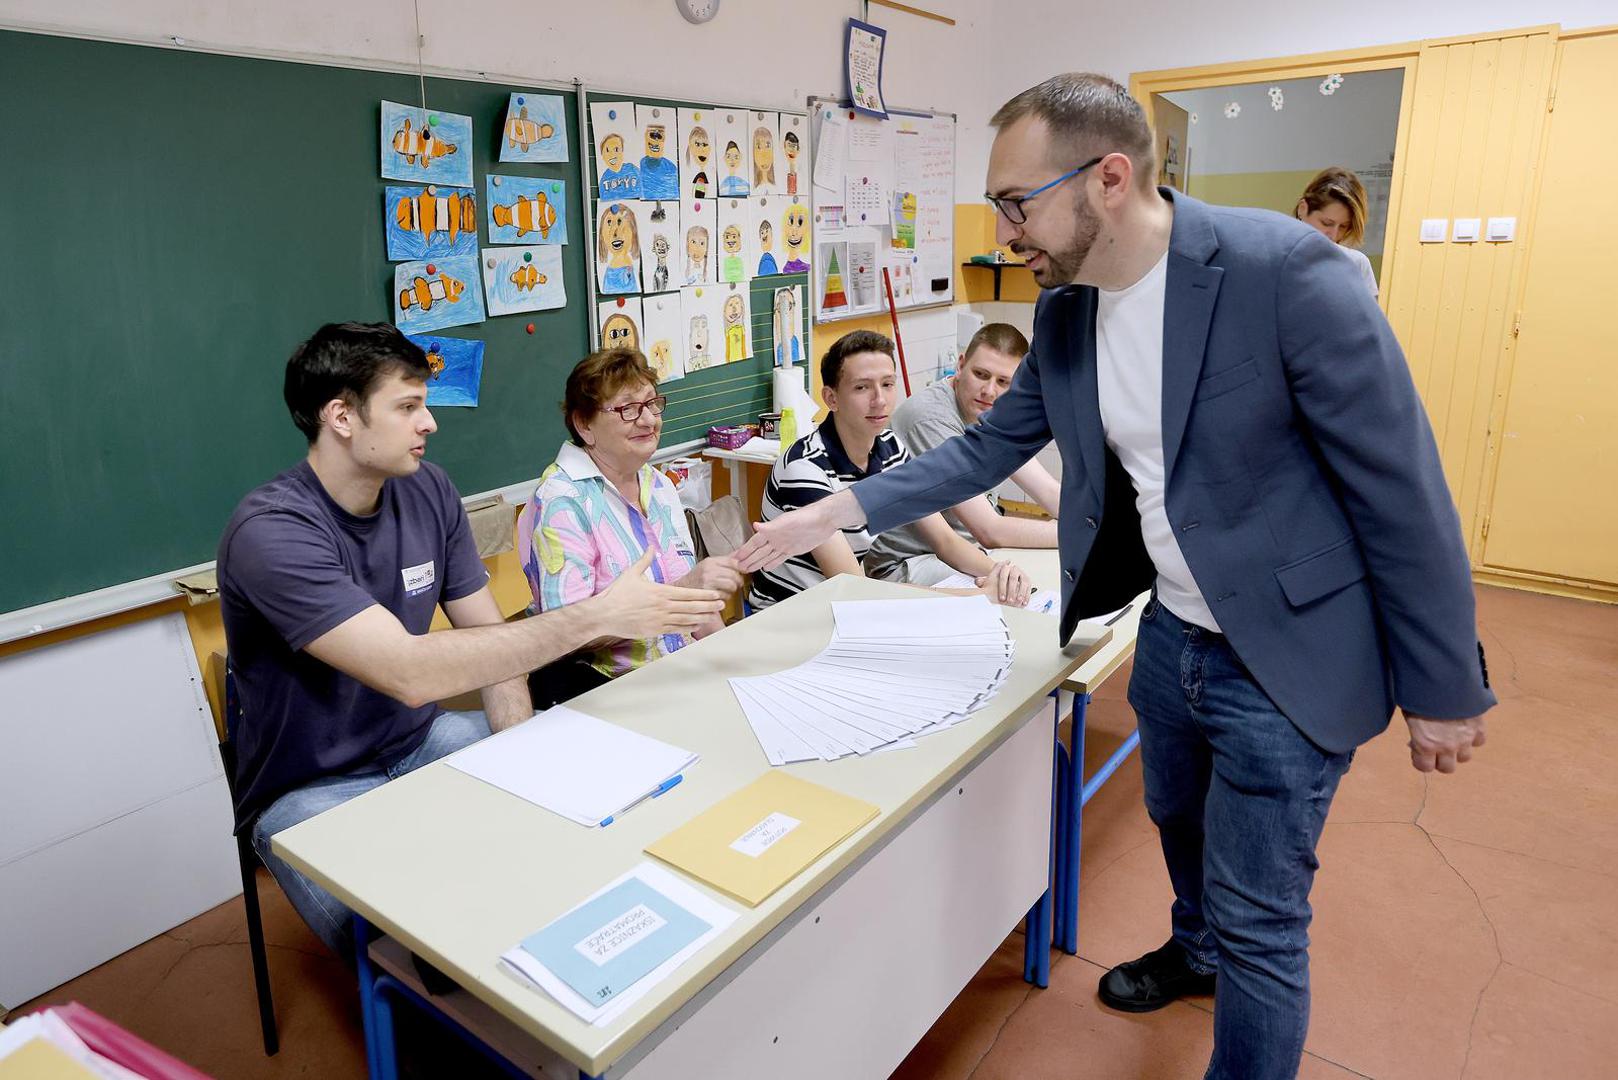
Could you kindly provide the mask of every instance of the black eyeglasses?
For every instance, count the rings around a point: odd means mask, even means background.
[[[1025,203],[1039,195],[1056,187],[1094,166],[1104,159],[1107,155],[1101,155],[1070,171],[1023,196],[996,196],[985,194],[986,200],[1012,224],[1020,225],[1026,223]]]
[[[660,415],[664,412],[667,402],[667,395],[658,395],[645,401],[627,403],[623,405],[606,407],[606,411],[615,412],[625,423],[633,423],[639,421],[643,410],[650,410],[653,415]]]

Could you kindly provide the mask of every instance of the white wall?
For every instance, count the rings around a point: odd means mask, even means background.
[[[1175,104],[1200,118],[1187,131],[1194,175],[1311,170],[1334,163],[1355,167],[1388,163],[1395,147],[1403,73],[1402,68],[1348,74],[1333,95],[1321,95],[1317,78],[1216,87],[1164,95]],[[1275,111],[1267,93],[1273,85],[1282,89],[1283,109]],[[1232,101],[1242,106],[1235,119],[1225,118],[1224,109]]]
[[[809,94],[840,95],[843,84],[841,57],[845,22],[864,8],[857,0],[729,0],[712,23],[692,27],[678,13],[672,0],[586,0],[580,3],[536,3],[531,0],[472,0],[458,4],[420,2],[425,66],[449,72],[482,72],[500,81],[581,79],[593,88],[800,110]],[[255,0],[0,0],[0,26],[154,42],[181,36],[190,47],[303,58],[322,57],[360,65],[413,68],[417,59],[413,0],[283,0],[269,5]],[[925,7],[959,20],[954,27],[885,9],[876,9],[871,21],[890,30],[884,86],[890,104],[960,113],[963,199],[979,197],[986,155],[988,0],[926,0]],[[666,60],[655,64],[642,59],[654,47]]]
[[[1181,0],[1177,3],[1085,4],[1069,0],[1009,0],[997,6],[995,46],[990,61],[990,97],[995,104],[1055,73],[1078,70],[1100,71],[1124,82],[1134,72],[1345,49],[1553,23],[1569,29],[1618,21],[1614,0],[1429,0],[1367,0],[1345,7],[1285,6],[1262,0],[1229,0],[1217,5]]]

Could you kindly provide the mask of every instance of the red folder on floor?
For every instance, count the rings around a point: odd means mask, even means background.
[[[67,1005],[53,1007],[49,1011],[66,1023],[81,1040],[94,1052],[148,1080],[212,1080],[207,1074],[195,1069],[139,1038],[80,1003],[72,1002]]]

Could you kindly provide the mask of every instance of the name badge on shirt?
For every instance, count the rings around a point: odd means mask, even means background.
[[[436,582],[435,563],[430,560],[416,566],[405,568],[401,571],[404,586],[408,595],[414,596],[432,587]]]

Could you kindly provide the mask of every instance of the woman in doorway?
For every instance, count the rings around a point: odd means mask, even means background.
[[[1369,260],[1357,247],[1363,238],[1368,216],[1366,192],[1355,172],[1334,165],[1319,172],[1306,187],[1295,208],[1295,217],[1318,230],[1341,249],[1359,270],[1372,296],[1378,296],[1378,286],[1374,270]]]

